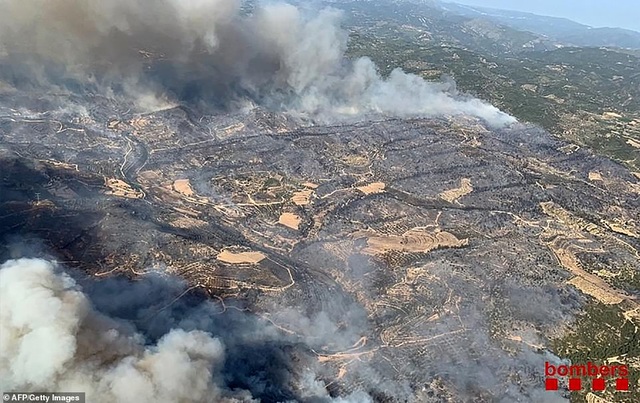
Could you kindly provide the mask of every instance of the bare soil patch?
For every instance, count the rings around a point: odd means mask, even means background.
[[[142,192],[134,189],[127,183],[119,179],[112,178],[108,178],[105,182],[105,186],[109,189],[104,193],[111,195],[127,198],[138,199],[142,198],[144,195]]]
[[[266,258],[266,256],[260,252],[247,251],[245,252],[232,252],[228,250],[224,250],[217,255],[217,260],[227,263],[234,264],[256,264]]]
[[[302,206],[307,205],[310,203],[310,199],[313,193],[313,189],[307,189],[309,190],[304,190],[293,193],[293,195],[291,199],[293,203],[299,206]]]
[[[367,195],[372,194],[380,193],[384,192],[386,186],[385,183],[381,182],[376,182],[363,186],[357,187],[357,189]]]
[[[296,230],[299,228],[299,224],[301,223],[301,219],[298,215],[291,213],[285,212],[280,215],[278,223],[281,224],[289,228]]]
[[[589,172],[588,177],[590,181],[603,181],[603,179],[600,173],[596,172]]]
[[[421,229],[412,229],[401,235],[376,235],[368,234],[366,247],[362,251],[367,254],[378,255],[393,251],[425,253],[439,248],[450,247],[460,247],[468,245],[468,239],[459,239],[454,235],[445,231],[437,231],[432,234]],[[362,232],[358,234],[364,235]]]
[[[176,191],[187,196],[193,196],[194,192],[191,186],[189,179],[179,179],[174,182],[173,186]]]
[[[439,194],[439,197],[451,203],[456,202],[465,195],[469,194],[474,190],[471,184],[471,180],[468,178],[462,178],[460,182],[460,187],[448,190],[445,191]]]

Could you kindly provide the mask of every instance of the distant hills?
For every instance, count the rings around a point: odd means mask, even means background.
[[[427,29],[425,38],[433,42],[439,42],[495,54],[526,51],[551,50],[561,47],[602,47],[624,49],[635,54],[640,51],[640,32],[619,28],[595,28],[564,18],[544,16],[531,13],[471,6],[446,1],[430,0],[317,0],[319,4],[332,6],[346,11],[352,22],[362,23],[364,18],[373,18],[379,22],[390,21]],[[298,0],[289,0],[302,6],[306,1]]]
[[[442,9],[456,15],[487,20],[519,30],[527,31],[544,36],[568,46],[600,46],[636,49],[640,49],[640,32],[619,28],[594,28],[568,19],[555,17],[543,16],[530,13],[470,6],[453,3],[444,3],[428,2],[431,7],[438,5]]]

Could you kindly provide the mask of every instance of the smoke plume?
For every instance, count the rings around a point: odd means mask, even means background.
[[[5,54],[1,77],[15,85],[47,84],[69,88],[79,84],[86,89],[90,85],[148,99],[151,92],[158,98],[226,107],[257,105],[276,111],[282,111],[324,122],[362,119],[372,116],[437,116],[462,114],[476,116],[497,127],[511,123],[516,120],[483,101],[461,95],[449,84],[427,82],[417,76],[394,70],[389,77],[382,78],[371,60],[364,57],[351,62],[344,58],[349,34],[340,27],[341,13],[330,8],[311,15],[292,5],[282,3],[259,5],[248,11],[239,0],[0,0],[0,44]]]
[[[8,261],[0,267],[0,354],[0,391],[28,391],[45,390],[85,392],[89,402],[245,402],[260,401],[249,391],[238,387],[238,376],[229,372],[240,372],[239,365],[250,366],[247,362],[233,362],[233,357],[227,357],[225,344],[206,331],[174,328],[148,343],[145,336],[137,332],[130,321],[112,318],[96,310],[87,296],[70,276],[57,271],[53,263],[39,259],[22,259]],[[347,398],[331,400],[322,382],[311,372],[306,371],[299,381],[302,389],[299,396],[292,396],[292,400],[304,397],[304,401],[325,402],[330,401],[363,403],[372,401],[365,393],[358,392]],[[107,287],[112,300],[131,303],[130,309],[139,312],[131,295],[124,293],[122,301],[112,288]],[[258,371],[252,371],[248,382],[255,384],[263,383]],[[269,359],[268,348],[257,342],[261,356],[258,360]],[[245,361],[252,361],[252,349],[245,346],[242,352]],[[250,337],[258,338],[259,332],[253,332]],[[151,285],[155,292],[159,291],[157,285]]]

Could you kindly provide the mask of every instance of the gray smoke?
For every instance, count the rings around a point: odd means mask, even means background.
[[[349,34],[340,27],[341,13],[330,8],[310,15],[291,5],[282,3],[259,5],[249,12],[239,0],[0,0],[0,44],[8,57],[2,67],[4,79],[17,83],[31,82],[35,79],[60,86],[72,80],[78,80],[84,88],[91,84],[134,95],[148,105],[150,99],[212,103],[228,107],[255,105],[325,122],[351,120],[380,115],[402,117],[461,115],[477,116],[495,127],[513,123],[515,119],[482,101],[459,94],[451,84],[427,82],[417,76],[394,70],[387,79],[381,77],[372,61],[365,57],[351,62],[344,59]]]
[[[231,371],[241,372],[241,365],[252,365],[243,361],[252,361],[250,349],[244,348],[245,359],[229,365],[225,344],[221,340],[202,330],[174,328],[161,335],[151,343],[127,321],[110,317],[96,310],[87,296],[70,276],[58,271],[53,263],[40,259],[21,259],[8,261],[0,267],[0,369],[0,391],[29,391],[46,390],[86,392],[88,401],[97,402],[244,402],[259,401],[247,390],[226,384],[232,377]],[[313,372],[307,371],[300,380],[300,397],[318,402],[333,401]],[[115,291],[120,287],[114,283],[107,289],[110,299],[118,304],[131,303],[130,309],[139,313],[132,296],[142,290],[137,287],[129,296],[125,291],[121,298]],[[341,402],[363,403],[372,401],[365,393],[358,392],[346,398],[334,400]],[[258,343],[257,347],[265,360],[269,358],[268,349]],[[259,373],[253,370],[251,382],[258,383],[261,379]],[[160,291],[156,284],[142,284],[156,293]],[[257,337],[255,332],[244,337]]]

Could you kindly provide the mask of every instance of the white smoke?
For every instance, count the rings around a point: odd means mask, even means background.
[[[134,92],[154,90],[163,98],[168,91],[177,97],[205,97],[207,102],[219,102],[236,105],[249,99],[271,109],[289,112],[320,121],[358,120],[371,116],[426,117],[464,114],[479,117],[495,127],[513,123],[515,119],[483,101],[461,95],[441,84],[428,82],[417,76],[396,70],[387,78],[382,78],[371,60],[365,57],[352,62],[345,59],[348,34],[340,25],[342,17],[338,10],[326,9],[311,15],[292,5],[281,3],[259,5],[250,13],[243,13],[241,0],[0,0],[0,43],[10,55],[38,55],[32,77],[41,76],[43,60],[66,66],[65,75],[92,81],[98,75]],[[151,79],[146,72],[151,60],[162,60],[166,69]],[[24,69],[25,62],[14,62],[14,69]]]
[[[212,380],[224,361],[224,349],[221,343],[204,332],[173,330],[162,338],[153,346],[145,346],[141,335],[135,333],[129,328],[94,311],[90,303],[71,278],[64,274],[55,274],[52,263],[36,259],[21,259],[4,263],[0,272],[0,293],[2,300],[0,307],[0,341],[1,349],[0,374],[2,390],[27,390],[82,391],[87,393],[88,401],[103,402],[192,402],[247,401],[246,396],[232,398],[225,396]]]
[[[145,345],[143,336],[137,333],[127,323],[112,319],[94,310],[88,298],[68,275],[57,271],[53,263],[38,259],[22,259],[5,262],[0,268],[0,391],[84,391],[89,402],[138,402],[145,403],[174,402],[256,402],[247,391],[227,389],[224,384],[222,370],[225,358],[224,346],[219,340],[202,331],[171,330],[154,345]],[[331,400],[322,385],[311,376],[309,396]],[[351,398],[337,401],[367,402],[371,399],[362,393]]]

